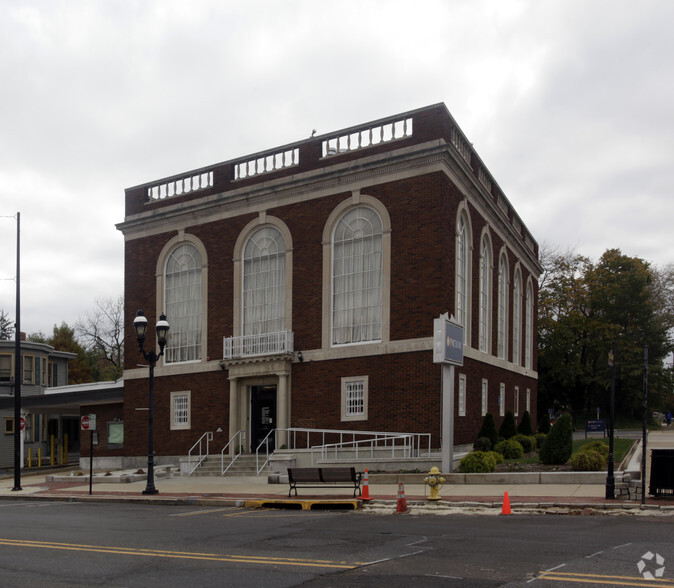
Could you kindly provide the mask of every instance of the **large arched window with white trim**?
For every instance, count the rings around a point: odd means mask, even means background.
[[[530,280],[527,284],[525,302],[525,368],[530,369],[532,368],[533,345],[533,288]]]
[[[484,235],[482,239],[480,254],[479,283],[479,350],[488,354],[490,350],[491,318],[491,269],[492,265],[491,260],[492,255],[491,250],[491,245],[488,236]]]
[[[165,359],[167,363],[201,360],[202,318],[202,260],[200,252],[195,245],[189,242],[183,242],[174,248],[167,257],[164,274],[164,291],[165,311],[171,326],[165,352]]]
[[[344,213],[336,223],[332,240],[332,345],[339,345],[380,341],[382,337],[382,290],[383,234],[382,221],[379,215],[374,209],[364,206],[357,206]]]
[[[285,329],[286,247],[284,239],[280,231],[275,226],[263,226],[255,231],[247,240],[243,251],[242,322],[244,335],[255,335],[280,332]]]
[[[508,265],[505,253],[500,256],[498,274],[497,331],[497,353],[499,358],[505,360],[507,356],[507,329],[508,307]]]
[[[464,344],[467,340],[467,333],[469,326],[467,323],[468,295],[468,270],[469,266],[468,253],[468,241],[469,237],[468,224],[465,215],[461,214],[458,220],[456,238],[456,305],[455,318],[459,324],[464,327]]]
[[[520,365],[521,343],[521,315],[522,293],[521,276],[518,268],[515,272],[513,292],[513,327],[512,331],[513,335],[513,347],[512,360],[515,365]]]

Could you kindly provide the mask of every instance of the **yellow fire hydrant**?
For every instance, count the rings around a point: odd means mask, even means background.
[[[439,492],[440,488],[444,485],[445,479],[440,474],[439,469],[435,466],[433,466],[424,481],[430,488],[430,493],[427,499],[431,501],[436,501],[441,499]]]

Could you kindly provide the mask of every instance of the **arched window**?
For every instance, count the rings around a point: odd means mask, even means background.
[[[191,242],[183,242],[174,248],[167,257],[164,275],[164,291],[165,311],[170,323],[169,337],[165,351],[165,359],[167,363],[201,360],[202,308],[202,259],[199,250]]]
[[[519,365],[521,361],[520,359],[521,349],[521,303],[522,295],[521,276],[518,268],[515,272],[513,292],[513,347],[512,360],[515,365]]]
[[[243,289],[242,293],[243,335],[255,335],[285,331],[285,289],[286,269],[285,265],[286,249],[284,238],[279,230],[272,226],[265,226],[256,230],[247,240],[243,254]]]
[[[336,223],[332,241],[332,345],[338,345],[378,341],[382,340],[382,264],[383,258],[382,243],[383,231],[381,218],[375,210],[364,206],[357,206],[344,213]]]
[[[467,335],[469,329],[468,320],[468,310],[469,258],[468,260],[469,248],[468,244],[469,238],[469,233],[467,220],[464,214],[460,214],[458,220],[456,238],[456,305],[455,318],[459,324],[464,327],[464,343],[468,342]]]
[[[531,282],[528,282],[526,290],[525,309],[525,368],[530,369],[532,368],[533,343],[533,288]]]
[[[484,235],[482,239],[480,258],[479,281],[479,348],[481,352],[490,353],[491,315],[491,248],[488,236]]]
[[[498,293],[497,330],[497,353],[499,358],[505,360],[507,356],[507,329],[508,307],[508,266],[506,256],[504,252],[500,257],[498,276]]]

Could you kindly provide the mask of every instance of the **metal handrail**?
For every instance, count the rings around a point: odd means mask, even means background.
[[[269,460],[269,438],[271,434],[285,429],[271,429],[268,433],[263,439],[257,447],[255,452],[256,454],[256,470],[258,476],[262,470],[268,464]],[[259,451],[262,446],[265,446],[266,459],[262,466],[259,466]]]
[[[201,464],[208,456],[209,452],[209,444],[213,439],[213,432],[205,432],[200,438],[191,448],[188,453],[188,476],[190,476]],[[199,451],[199,458],[196,464],[193,468],[191,466],[192,452],[198,445]],[[206,451],[205,455],[202,455],[202,442],[205,440],[206,446]]]
[[[259,474],[269,461],[269,437],[273,434],[277,435],[276,439],[278,443],[282,435],[286,435],[286,446],[291,449],[297,449],[297,433],[305,433],[307,442],[306,449],[325,446],[340,447],[362,443],[378,443],[383,442],[385,447],[390,442],[392,446],[392,451],[395,452],[395,440],[400,439],[407,439],[411,442],[405,443],[407,457],[414,457],[431,456],[431,433],[423,433],[381,432],[374,431],[292,428],[280,428],[271,430],[265,437],[255,450],[256,456],[256,467]],[[327,444],[325,440],[327,435],[339,435],[340,443]],[[311,434],[321,434],[321,443],[311,444]],[[261,467],[259,463],[260,451],[264,447],[266,459]],[[357,441],[356,436],[367,435],[368,439]],[[422,442],[425,438],[427,442],[427,449],[422,449]],[[344,440],[345,436],[351,437],[350,441]],[[313,462],[313,449],[312,451],[312,464]]]
[[[239,430],[228,442],[220,452],[221,456],[221,476],[224,476],[225,474],[230,468],[241,454],[242,441],[245,440],[245,431]],[[239,440],[236,453],[227,467],[225,469],[224,462],[224,456],[227,449],[233,441],[239,437]]]
[[[375,447],[380,447],[379,443],[384,441],[384,448],[388,447],[388,441],[391,441],[391,457],[396,458],[396,447],[402,448],[402,457],[409,458],[413,456],[414,450],[414,434],[393,434],[391,435],[381,435],[374,438],[357,441],[351,441],[321,445],[316,445],[311,447],[311,464],[314,465],[314,456],[315,452],[320,450],[322,460],[329,460],[328,451],[334,448],[335,452],[334,459],[338,459],[338,449],[345,449],[351,447],[355,448],[355,459],[359,459],[359,445],[369,445],[369,457],[373,459]],[[401,446],[395,444],[397,440],[403,441]]]

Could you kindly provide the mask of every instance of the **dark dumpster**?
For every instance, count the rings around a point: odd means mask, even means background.
[[[674,449],[651,449],[650,479],[649,484],[649,494],[654,496],[669,495],[674,495]]]

